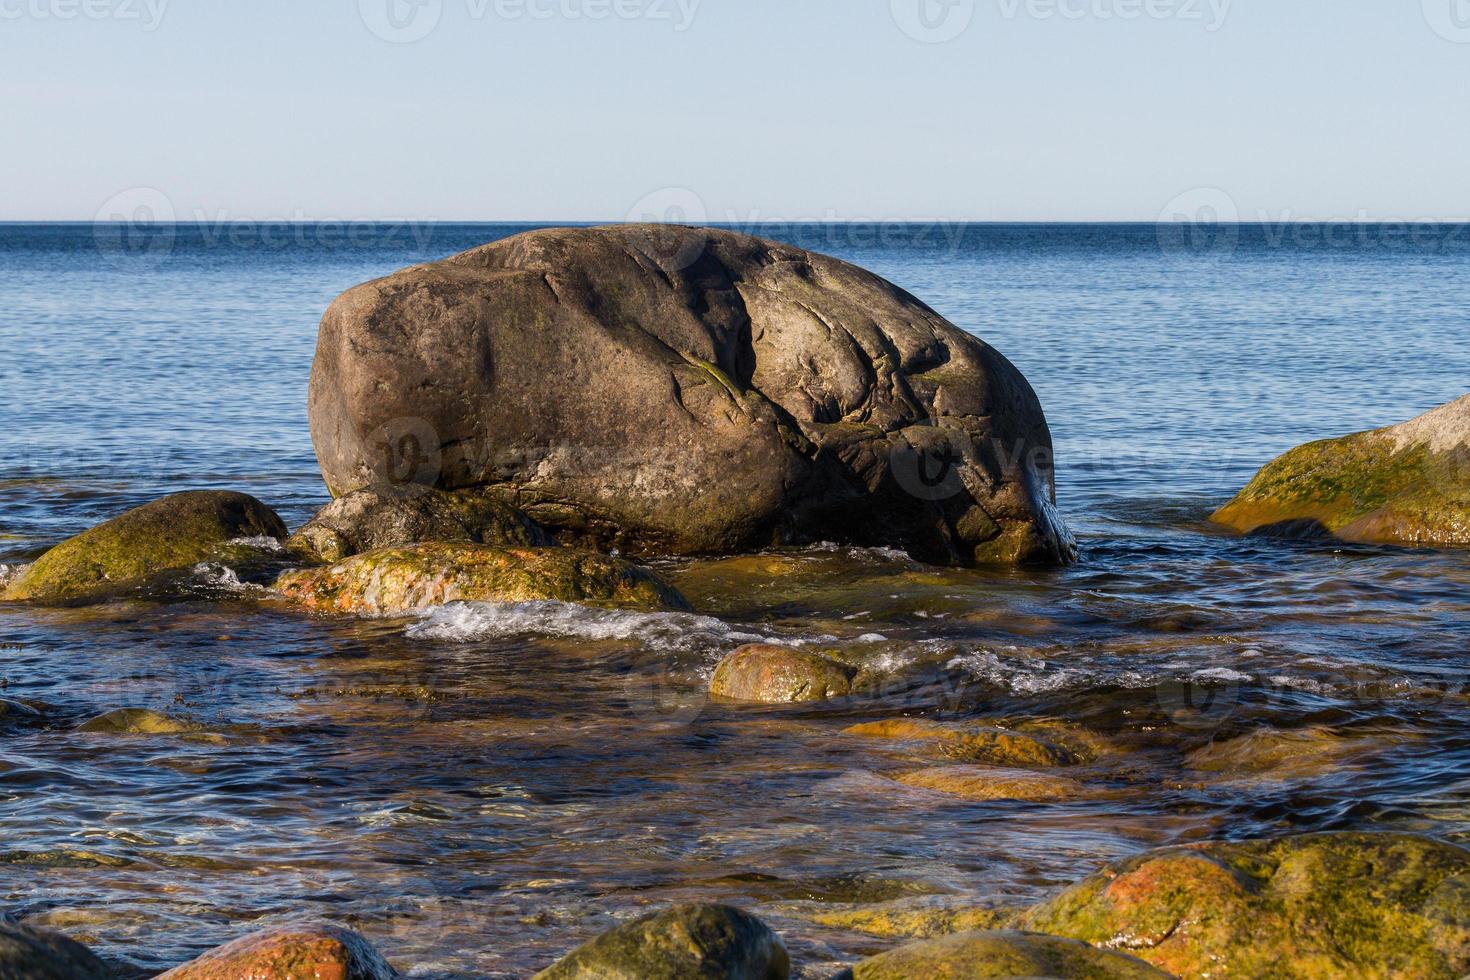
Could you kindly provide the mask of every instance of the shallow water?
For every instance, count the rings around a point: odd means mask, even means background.
[[[1470,554],[1243,540],[1211,528],[1204,519],[1272,455],[1303,441],[1408,418],[1470,390],[1470,232],[1314,234],[1260,228],[1183,244],[1149,226],[959,226],[947,228],[779,228],[773,235],[850,259],[888,276],[1006,353],[1036,385],[1056,436],[1060,506],[1081,538],[1082,561],[1061,572],[926,569],[890,552],[821,547],[770,555],[659,566],[694,602],[698,615],[604,613],[556,604],[451,606],[415,620],[312,620],[277,606],[262,590],[202,570],[191,600],[49,611],[0,606],[0,696],[46,704],[46,724],[0,728],[0,908],[70,932],[141,977],[248,929],[308,912],[357,926],[413,976],[522,976],[635,910],[690,899],[737,902],[776,925],[810,975],[889,942],[811,924],[813,908],[929,893],[991,905],[1034,900],[1114,857],[1171,841],[1341,828],[1403,828],[1454,840],[1470,839]],[[0,563],[14,563],[117,511],[182,487],[234,487],[265,498],[295,526],[326,499],[306,435],[304,399],[317,318],[335,293],[361,280],[520,230],[504,226],[289,230],[270,235],[185,227],[121,242],[89,226],[0,226],[6,304],[0,315]],[[851,724],[909,713],[944,719],[1064,719],[1088,727],[1108,750],[1072,771],[1089,791],[1063,803],[971,802],[898,784],[889,777],[934,763],[924,746],[843,734]],[[700,691],[719,656],[754,637],[804,643],[872,666],[883,696],[778,710],[709,704]],[[126,736],[76,733],[74,724],[116,707],[152,707],[201,722],[198,735]]]

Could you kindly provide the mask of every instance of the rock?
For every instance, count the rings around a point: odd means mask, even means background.
[[[937,752],[948,758],[997,766],[1045,768],[1067,766],[1092,761],[1112,750],[1103,739],[1080,726],[1052,720],[1025,720],[1012,723],[1002,720],[944,723],[922,718],[896,718],[850,726],[843,733],[865,737],[929,743],[936,747]]]
[[[1133,957],[1054,936],[1008,931],[974,931],[906,945],[857,963],[849,972],[839,976],[853,980],[996,980],[1027,977],[1054,980],[1168,980],[1169,975]]]
[[[204,730],[203,725],[184,719],[180,719],[148,709],[126,708],[110,711],[79,726],[76,731],[88,733],[135,734],[155,735],[196,733]]]
[[[1297,447],[1266,466],[1237,497],[1213,515],[1212,521],[1240,531],[1297,535],[1328,534],[1344,541],[1412,545],[1470,545],[1470,399],[1469,395],[1406,423]]]
[[[540,547],[553,543],[527,516],[488,494],[471,491],[450,493],[415,484],[378,484],[343,495],[325,507],[286,541],[288,550],[312,561],[329,563],[372,550],[428,542],[471,542],[503,547]]]
[[[897,781],[907,786],[939,792],[975,801],[1009,800],[1034,802],[1081,799],[1098,796],[1097,791],[1074,779],[1026,770],[963,765],[950,765],[927,768],[898,776]]]
[[[18,723],[26,723],[39,721],[42,717],[42,713],[36,708],[23,702],[5,698],[0,698],[0,726]]]
[[[274,928],[251,934],[206,953],[192,961],[162,974],[157,980],[395,980],[399,975],[364,936],[347,929],[330,925],[310,924]]]
[[[767,644],[751,644],[738,649],[723,659],[716,668],[709,688],[712,695],[737,701],[768,703],[788,703],[817,701],[850,694],[857,669],[812,653],[793,648]]]
[[[892,938],[928,938],[960,932],[999,927],[1012,912],[1008,910],[990,909],[935,904],[927,900],[918,901],[905,900],[824,910],[811,915],[811,920],[819,925]]]
[[[52,931],[10,922],[0,917],[0,978],[7,980],[111,980],[112,973],[102,961],[83,945]]]
[[[535,975],[534,980],[741,980],[786,980],[790,971],[789,958],[781,939],[760,920],[732,907],[713,905],[679,905],[616,927],[581,946],[549,968]]]
[[[650,571],[627,561],[567,548],[500,548],[464,543],[427,543],[397,548],[383,549],[351,557],[333,565],[283,573],[275,586],[285,597],[315,611],[365,615],[399,615],[429,606],[458,601],[491,601],[506,602],[553,600],[642,609],[688,609],[682,597]]]
[[[1314,778],[1341,771],[1343,767],[1356,764],[1384,749],[1387,743],[1377,737],[1346,737],[1321,726],[1288,731],[1264,729],[1221,741],[1212,742],[1190,752],[1186,758],[1188,765],[1196,771],[1218,773],[1232,779],[1284,780]]]
[[[446,489],[494,487],[560,539],[632,553],[725,554],[785,542],[828,540],[900,547],[931,563],[1057,563],[1075,555],[1072,539],[1055,509],[1051,438],[1032,386],[1003,356],[889,282],[839,260],[729,231],[650,225],[535,230],[358,286],[336,299],[322,321],[310,385],[310,425],[325,481],[335,496],[379,482],[415,482]]]
[[[127,512],[67,540],[46,552],[9,586],[4,599],[55,603],[88,598],[129,586],[142,584],[163,572],[187,568],[219,556],[233,540],[252,538],[283,540],[288,532],[278,516],[261,502],[245,494],[225,491],[189,491],[161,498]]]
[[[1425,838],[1401,834],[1324,833],[1264,841],[1201,844],[1149,852],[1107,868],[1019,917],[1015,925],[1130,952],[1160,968],[1182,976],[1276,977],[1291,980],[1346,977],[1458,978],[1470,970],[1470,852]]]

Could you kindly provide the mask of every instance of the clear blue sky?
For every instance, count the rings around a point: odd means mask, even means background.
[[[708,220],[805,219],[1154,220],[1181,192],[1218,187],[1243,217],[1417,219],[1470,217],[1470,0],[1232,0],[1184,0],[930,0],[928,21],[917,19],[914,0],[416,0],[392,0],[409,34],[435,19],[433,30],[412,43],[390,43],[383,0],[0,0],[5,151],[0,156],[3,220],[90,219],[119,192],[157,188],[180,218],[612,219],[692,200]],[[913,38],[949,34],[968,18],[966,29],[941,44]]]

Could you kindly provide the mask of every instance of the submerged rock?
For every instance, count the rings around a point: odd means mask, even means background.
[[[849,726],[843,733],[869,738],[927,743],[943,756],[957,760],[1005,767],[1042,768],[1069,766],[1092,761],[1112,750],[1103,738],[1080,726],[1061,721],[1029,720],[1010,722],[1003,720],[981,720],[959,723],[944,723],[922,718],[895,718]]]
[[[629,608],[686,610],[688,606],[681,596],[649,570],[621,559],[565,548],[500,548],[464,543],[427,543],[398,548],[383,549],[354,556],[332,565],[283,573],[275,586],[285,597],[312,610],[343,614],[394,615],[455,601],[491,601],[506,602],[553,600]]]
[[[246,494],[223,491],[189,491],[162,498],[126,512],[55,546],[26,569],[3,594],[4,599],[43,602],[61,602],[92,597],[129,586],[142,584],[164,572],[186,569],[220,556],[238,539],[284,540],[288,531],[278,516],[261,502]]]
[[[723,659],[715,670],[710,687],[711,694],[732,700],[765,703],[788,703],[817,701],[850,694],[857,669],[819,655],[793,648],[768,644],[752,644],[740,648]]]
[[[287,540],[288,550],[310,560],[330,563],[368,551],[425,542],[468,542],[507,547],[541,547],[552,543],[545,533],[521,512],[490,495],[476,491],[446,492],[415,484],[378,484],[345,494],[326,506]]]
[[[963,765],[949,765],[928,768],[896,777],[898,782],[911,787],[943,793],[974,801],[1009,800],[1035,802],[1079,799],[1097,795],[1097,791],[1077,780],[1052,774],[1034,772],[1026,770]]]
[[[581,946],[549,968],[535,975],[535,980],[786,980],[790,971],[789,956],[780,938],[760,920],[735,908],[715,905],[679,905],[617,927]]]
[[[204,726],[186,719],[181,719],[148,709],[126,708],[110,711],[79,726],[76,731],[87,733],[146,734],[152,735],[197,733],[204,730]]]
[[[1470,545],[1470,399],[1469,395],[1406,423],[1297,447],[1269,464],[1232,501],[1213,515],[1212,521],[1245,532],[1279,533],[1300,536],[1329,534],[1343,541],[1413,545]]]
[[[351,930],[331,925],[311,925],[279,927],[251,934],[206,953],[192,961],[162,974],[157,980],[395,980],[400,976],[365,937]]]
[[[1055,936],[1009,931],[974,931],[908,944],[859,962],[850,971],[839,975],[839,980],[996,980],[1015,980],[1022,977],[1047,978],[1054,980],[1168,980],[1169,975],[1133,957]]]
[[[829,540],[900,547],[932,563],[1057,563],[1075,555],[1073,540],[1055,509],[1051,437],[1040,405],[1028,381],[1003,357],[896,286],[839,260],[733,232],[657,225],[535,230],[358,286],[339,297],[322,318],[308,405],[313,438],[326,482],[334,495],[404,476],[445,489],[494,486],[560,539],[636,553],[725,554],[791,541]]]
[[[83,945],[53,931],[10,922],[0,917],[0,978],[7,980],[111,980],[112,973],[102,961]]]
[[[21,701],[5,698],[0,698],[0,728],[15,724],[23,724],[39,721],[43,717],[41,711],[34,707]]]
[[[1015,925],[1130,952],[1160,968],[1182,976],[1278,977],[1287,980],[1323,980],[1340,977],[1456,978],[1470,972],[1470,852],[1425,838],[1400,834],[1324,833],[1264,841],[1201,844],[1149,852],[1107,868],[1017,918]]]

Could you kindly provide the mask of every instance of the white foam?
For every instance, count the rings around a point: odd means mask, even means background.
[[[422,611],[419,622],[407,627],[407,635],[420,638],[464,642],[514,636],[537,635],[592,640],[634,640],[654,649],[683,650],[757,642],[793,643],[774,637],[740,630],[716,618],[687,613],[630,611],[594,608],[560,601],[549,600],[508,603],[480,602],[456,602]]]
[[[31,566],[27,563],[0,563],[0,589],[4,588],[17,579]]]
[[[195,583],[209,588],[241,593],[254,590],[263,591],[263,587],[242,582],[234,570],[222,564],[205,562],[195,565],[191,570]]]
[[[283,543],[274,537],[266,536],[249,536],[233,539],[227,543],[230,545],[248,547],[274,552],[281,552],[284,548]]]

